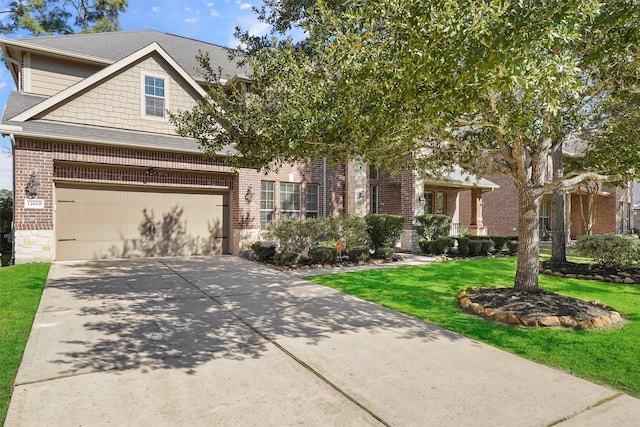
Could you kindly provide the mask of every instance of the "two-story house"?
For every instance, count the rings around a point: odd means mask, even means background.
[[[9,39],[0,39],[4,57],[17,89],[10,94],[0,125],[0,132],[10,137],[13,151],[15,208],[13,242],[15,262],[179,255],[238,253],[249,246],[270,221],[286,216],[300,218],[347,213],[365,214],[371,212],[404,214],[408,219],[401,247],[408,250],[416,247],[413,216],[425,212],[439,212],[454,216],[454,222],[468,223],[477,234],[486,234],[481,211],[483,192],[497,188],[493,183],[460,176],[436,182],[419,181],[412,171],[394,179],[357,162],[335,165],[322,159],[285,168],[267,175],[256,169],[230,167],[226,160],[230,150],[204,157],[196,141],[177,136],[166,112],[189,109],[206,94],[206,82],[196,70],[198,51],[208,52],[215,67],[222,67],[222,84],[247,78],[245,69],[237,68],[224,47],[155,31],[123,32]],[[468,211],[461,210],[460,194],[467,194],[467,200]]]

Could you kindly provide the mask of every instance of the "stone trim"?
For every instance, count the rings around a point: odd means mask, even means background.
[[[469,298],[466,290],[460,292],[457,296],[459,307],[466,312],[490,320],[500,323],[512,326],[537,327],[559,327],[578,330],[595,329],[601,329],[621,325],[624,321],[623,317],[617,312],[604,305],[596,303],[601,308],[609,311],[609,314],[598,318],[583,319],[579,320],[575,319],[571,316],[549,316],[537,318],[519,317],[516,314],[483,307],[481,304],[475,303]]]

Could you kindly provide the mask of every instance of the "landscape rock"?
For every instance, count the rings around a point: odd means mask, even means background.
[[[482,314],[484,311],[484,307],[481,305],[477,303],[471,303],[469,307],[471,311],[475,314]]]
[[[623,283],[628,284],[635,284],[636,282],[633,278],[629,277],[625,277],[625,280],[624,278]]]
[[[606,327],[607,327],[613,324],[613,323],[610,317],[606,316],[604,316],[600,318],[605,328]]]
[[[485,308],[484,312],[484,316],[488,318],[493,318],[494,315],[496,311],[492,308]]]
[[[604,277],[601,275],[595,275],[594,278],[595,280],[600,281],[604,281]]]
[[[576,321],[573,317],[569,316],[559,316],[558,318],[561,326],[564,327],[570,328],[574,328],[578,325]]]
[[[610,317],[612,322],[615,324],[622,322],[622,317],[618,312],[612,311]]]
[[[525,326],[536,326],[538,321],[536,320],[538,319],[527,317],[520,317],[520,322]]]
[[[510,313],[509,315],[508,313],[508,318],[507,320],[509,324],[519,324],[520,322],[519,318],[514,314]]]
[[[578,329],[586,330],[587,329],[592,329],[593,327],[591,320],[587,319],[582,319],[584,320],[579,321],[577,325]]]
[[[594,328],[600,329],[604,328],[605,325],[604,324],[600,318],[593,318],[592,320],[592,324]]]
[[[538,321],[541,326],[549,327],[560,326],[560,321],[558,317],[556,316],[545,316],[547,317],[543,317]]]
[[[501,322],[505,322],[507,318],[507,317],[506,313],[500,311],[496,311],[493,317],[495,321]]]
[[[459,300],[460,306],[462,309],[466,309],[470,306],[472,302],[471,301],[468,297],[465,296]]]

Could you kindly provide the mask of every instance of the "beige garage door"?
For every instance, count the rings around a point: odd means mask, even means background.
[[[189,193],[155,189],[149,190],[90,187],[69,187],[58,184],[56,191],[55,229],[56,233],[56,260],[197,255],[229,253],[228,193]]]

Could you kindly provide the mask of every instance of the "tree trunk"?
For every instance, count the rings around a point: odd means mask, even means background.
[[[518,191],[520,216],[519,223],[519,233],[517,263],[516,274],[514,288],[520,291],[534,292],[539,291],[538,279],[539,267],[539,219],[538,219],[541,196],[534,196],[524,191]]]
[[[553,191],[552,200],[552,220],[551,224],[552,228],[552,255],[551,260],[555,262],[566,262],[566,225],[565,192],[561,189],[557,189]],[[563,176],[562,151],[562,145],[561,143],[554,153],[552,157],[553,180],[556,181]]]

